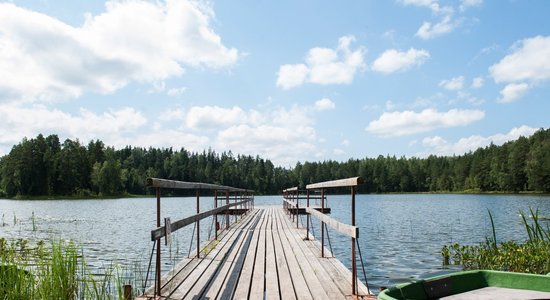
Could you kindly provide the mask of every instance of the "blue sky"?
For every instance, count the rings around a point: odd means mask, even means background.
[[[61,139],[78,138],[84,143],[97,138],[117,148],[127,146],[185,148],[196,152],[206,149],[261,156],[285,167],[292,166],[298,161],[344,160],[382,155],[415,156],[462,154],[490,143],[501,144],[549,126],[550,36],[550,1],[491,1],[475,0],[453,1],[421,0],[374,1],[223,1],[201,2],[180,0],[154,1],[16,1],[0,2],[0,155],[5,154],[24,137],[35,137],[38,133],[59,135]]]

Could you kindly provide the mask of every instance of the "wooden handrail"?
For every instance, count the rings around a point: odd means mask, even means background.
[[[364,183],[363,178],[361,177],[351,177],[353,178],[342,179],[317,183],[307,185],[305,189],[322,189],[327,188],[346,187],[350,187],[359,185]]]
[[[172,233],[186,226],[198,221],[206,218],[215,214],[222,212],[231,207],[243,204],[252,201],[252,199],[248,199],[242,201],[221,206],[218,207],[211,210],[205,211],[200,213],[174,222],[170,224],[171,232]],[[163,237],[166,235],[166,231],[165,226],[161,226],[151,231],[151,240],[154,241]]]
[[[189,182],[180,181],[154,178],[147,178],[147,185],[151,187],[165,188],[180,189],[187,189],[210,190],[224,191],[237,192],[253,192],[252,190],[237,188],[226,186],[214,184],[207,183]]]
[[[359,228],[356,226],[354,226],[340,222],[320,212],[315,209],[310,207],[305,207],[306,212],[314,216],[319,219],[326,224],[330,225],[333,228],[339,232],[354,238],[359,238]]]

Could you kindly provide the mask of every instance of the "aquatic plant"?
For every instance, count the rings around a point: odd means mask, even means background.
[[[28,241],[20,239],[15,241],[8,241],[4,238],[0,238],[0,299],[60,299],[64,300],[81,299],[124,299],[123,280],[131,280],[131,272],[127,272],[124,279],[119,272],[120,268],[114,263],[105,268],[104,274],[100,275],[94,274],[87,266],[81,249],[72,242],[53,241],[48,247],[42,240],[30,248]]]
[[[441,253],[444,265],[449,264],[461,265],[465,270],[484,269],[529,273],[544,274],[550,273],[550,229],[547,223],[545,226],[541,223],[537,211],[530,210],[531,221],[530,222],[524,213],[520,212],[523,224],[527,233],[529,239],[524,242],[508,241],[497,243],[495,226],[490,211],[489,215],[491,222],[493,235],[491,238],[487,237],[484,243],[477,245],[461,245],[456,243],[452,245],[446,245],[442,248]]]

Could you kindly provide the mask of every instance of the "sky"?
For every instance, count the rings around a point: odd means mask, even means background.
[[[155,1],[14,0],[0,2],[0,156],[5,154],[25,137],[56,134],[62,139],[79,139],[83,145],[96,138],[118,149],[128,146],[185,149],[198,153],[208,149],[262,157],[284,167],[293,167],[296,162],[357,159],[382,155],[425,157],[429,155],[460,155],[492,143],[499,145],[550,126],[550,1],[423,0],[367,1],[258,0],[218,1],[159,0]]]

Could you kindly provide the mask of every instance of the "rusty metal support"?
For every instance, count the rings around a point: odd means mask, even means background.
[[[297,189],[296,194],[297,197],[296,198],[296,227],[298,230],[299,226],[299,192]]]
[[[197,230],[197,242],[196,246],[197,252],[197,258],[201,257],[200,256],[200,220],[197,220],[196,224]],[[200,212],[199,202],[200,198],[200,190],[198,189],[196,189],[196,213],[199,214]]]
[[[229,216],[228,211],[227,209],[225,213],[226,219],[226,231],[229,227]],[[229,205],[229,191],[226,191],[226,205]]]
[[[356,239],[352,236],[351,240],[352,246],[351,244],[352,273],[352,295],[357,295],[357,273],[356,258],[355,247]],[[352,186],[351,189],[351,225],[355,227],[355,200],[356,186]]]
[[[160,296],[161,294],[161,247],[160,238],[157,242],[156,263],[156,295]],[[156,188],[157,208],[157,227],[161,227],[161,202],[160,195],[161,197],[160,189],[161,188]]]
[[[218,228],[219,230],[217,214],[218,213],[214,214],[215,222],[215,240],[219,239],[218,238]],[[218,192],[216,189],[214,196],[214,208],[217,208],[218,206]]]
[[[324,234],[325,228],[324,223],[321,219],[321,257],[324,257]],[[324,213],[325,211],[324,207],[325,201],[324,203],[325,195],[325,190],[323,189],[321,189],[321,208],[322,208],[321,212]]]
[[[310,214],[308,213],[306,213],[306,222],[307,226],[306,235],[306,240],[309,240],[309,230],[310,218]],[[310,192],[311,191],[307,190],[307,204],[306,202],[308,209],[310,205]]]

